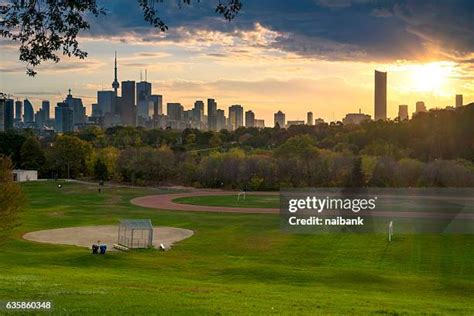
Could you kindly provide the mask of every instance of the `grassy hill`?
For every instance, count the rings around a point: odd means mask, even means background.
[[[22,185],[30,204],[21,216],[21,225],[14,230],[11,237],[0,241],[0,300],[53,300],[55,313],[100,314],[130,314],[134,313],[161,314],[316,314],[320,313],[341,314],[474,314],[474,236],[398,235],[390,245],[382,235],[346,234],[318,235],[289,235],[280,232],[278,215],[158,211],[131,205],[129,200],[134,197],[157,193],[154,189],[107,188],[100,195],[95,186],[67,183],[59,190],[54,182],[38,182]],[[194,236],[177,244],[168,252],[149,250],[93,256],[84,248],[34,243],[20,239],[25,232],[60,227],[112,224],[123,218],[151,218],[155,226],[173,226],[195,230]]]

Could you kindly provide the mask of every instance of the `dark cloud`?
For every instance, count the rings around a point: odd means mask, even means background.
[[[345,8],[350,7],[353,5],[367,3],[374,2],[376,1],[370,0],[315,0],[316,4],[323,7],[334,8],[338,9],[339,8]]]
[[[228,55],[221,53],[210,53],[208,54],[207,55],[207,56],[221,58],[228,56]]]
[[[143,20],[142,12],[137,5],[131,5],[129,0],[119,0],[104,3],[109,9],[109,15],[93,22],[90,36],[116,36],[133,34],[134,38],[147,42],[169,41],[178,42],[194,37],[198,38],[200,30],[216,31],[235,34],[236,30],[247,31],[255,28],[256,23],[282,34],[270,45],[276,48],[304,56],[335,60],[346,59],[379,61],[392,60],[416,60],[431,53],[434,46],[451,56],[461,56],[474,52],[474,1],[468,0],[436,1],[398,0],[302,0],[298,1],[276,0],[263,0],[259,1],[243,0],[243,10],[233,22],[226,22],[213,11],[217,1],[202,1],[179,9],[175,1],[166,1],[159,5],[160,15],[170,27],[170,31],[165,34],[150,29]]]
[[[15,90],[14,94],[18,96],[43,96],[58,95],[62,95],[62,93],[58,91],[20,91],[16,92]]]
[[[390,9],[384,8],[376,8],[372,10],[371,15],[375,17],[385,18],[392,17],[393,15],[392,11]]]
[[[159,52],[143,52],[136,54],[141,57],[162,57],[163,55],[163,53]]]

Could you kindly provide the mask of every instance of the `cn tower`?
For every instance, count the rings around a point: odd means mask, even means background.
[[[115,59],[114,76],[114,80],[112,84],[112,86],[114,90],[116,97],[117,95],[117,91],[120,86],[120,85],[117,78],[117,55],[115,50]]]

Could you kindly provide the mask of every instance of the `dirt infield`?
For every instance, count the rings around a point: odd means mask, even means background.
[[[55,244],[72,245],[90,248],[92,244],[99,241],[102,243],[107,244],[109,250],[113,251],[113,244],[117,243],[118,233],[118,225],[108,225],[106,226],[95,226],[75,227],[45,230],[27,233],[23,237],[24,239],[37,242]],[[154,227],[154,235],[153,246],[158,248],[161,242],[168,248],[174,243],[193,236],[193,230],[169,227]]]
[[[190,197],[212,195],[237,195],[239,192],[219,191],[195,191],[188,193],[153,195],[136,198],[131,200],[131,203],[143,207],[167,210],[192,211],[215,212],[253,213],[278,213],[280,209],[274,208],[244,208],[232,207],[210,206],[193,205],[177,203],[173,202],[174,199],[185,197]],[[251,192],[250,195],[278,195],[280,192]]]

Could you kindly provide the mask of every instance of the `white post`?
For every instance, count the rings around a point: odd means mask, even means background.
[[[243,199],[245,200],[246,199],[246,195],[245,191],[240,191],[238,194],[238,201],[240,201],[240,196],[243,195]]]
[[[390,221],[389,226],[388,233],[388,237],[390,243],[392,241],[393,229],[393,221]]]

